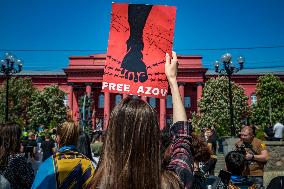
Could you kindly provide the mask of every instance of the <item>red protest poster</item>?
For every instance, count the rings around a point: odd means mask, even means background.
[[[116,3],[112,3],[112,9],[111,24],[108,44],[108,48],[105,66],[102,87],[102,91],[116,93],[120,93],[161,98],[166,98],[168,90],[168,84],[164,69],[165,59],[165,52],[171,53],[173,41],[176,8],[172,6],[134,4]]]

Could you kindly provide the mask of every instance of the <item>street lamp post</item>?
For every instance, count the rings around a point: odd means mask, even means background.
[[[13,55],[9,53],[5,53],[3,59],[0,60],[0,63],[1,67],[0,72],[4,74],[6,79],[6,89],[5,112],[5,122],[8,122],[8,117],[9,105],[8,101],[9,93],[9,81],[10,75],[12,75],[18,73],[22,71],[22,63],[20,59],[18,59]]]
[[[222,64],[218,61],[216,61],[215,66],[215,72],[219,74],[225,75],[228,77],[228,81],[229,99],[229,107],[230,119],[230,123],[231,135],[234,136],[235,136],[234,114],[233,109],[233,102],[232,89],[231,78],[232,74],[236,73],[241,70],[243,69],[244,61],[244,57],[239,57],[238,60],[239,68],[235,67],[232,61],[232,57],[231,54],[227,53],[221,57],[221,62],[224,64]],[[222,69],[221,67],[222,65]]]

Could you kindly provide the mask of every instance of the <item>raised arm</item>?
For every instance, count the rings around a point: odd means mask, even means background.
[[[187,121],[187,117],[186,114],[179,91],[177,82],[177,78],[178,62],[176,53],[173,50],[172,55],[172,60],[168,53],[166,53],[166,57],[165,72],[168,80],[172,95],[173,109],[173,123],[180,121]]]
[[[172,53],[173,59],[170,58],[169,54],[166,54],[165,72],[167,76],[170,87],[172,93],[173,109],[173,124],[170,129],[171,149],[171,159],[167,169],[175,172],[180,179],[183,184],[183,188],[188,189],[192,188],[193,176],[193,162],[191,153],[190,149],[191,141],[191,135],[192,129],[191,124],[187,121],[187,117],[181,98],[178,88],[177,81],[177,65],[178,67],[177,57],[175,52]]]

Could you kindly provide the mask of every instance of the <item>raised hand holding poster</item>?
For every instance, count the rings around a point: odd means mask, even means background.
[[[161,98],[166,98],[168,90],[168,84],[164,68],[166,52],[170,53],[172,49],[175,22],[176,8],[172,6],[135,4],[112,3],[112,9],[111,24],[109,37],[108,48],[104,72],[102,87],[102,91],[116,93],[120,93]]]

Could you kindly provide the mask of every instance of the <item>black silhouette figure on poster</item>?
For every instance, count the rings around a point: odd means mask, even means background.
[[[148,80],[148,78],[147,69],[145,63],[143,61],[143,56],[142,51],[144,47],[143,36],[143,30],[145,26],[147,19],[152,8],[152,6],[150,5],[130,4],[132,5],[128,5],[128,20],[130,28],[130,34],[129,38],[126,42],[127,48],[127,53],[123,59],[121,66],[121,74],[123,74],[126,80],[127,79],[135,81],[133,82],[139,82],[137,81],[144,82]]]

